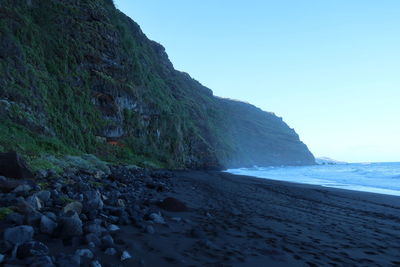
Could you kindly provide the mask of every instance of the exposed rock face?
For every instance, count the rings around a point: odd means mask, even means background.
[[[50,1],[3,0],[0,7],[0,114],[4,120],[0,135],[0,149],[15,149],[26,154],[34,154],[38,152],[60,153],[65,145],[81,151],[95,153],[104,158],[155,162],[159,166],[178,168],[218,168],[247,165],[314,164],[314,158],[293,130],[273,114],[266,113],[248,104],[214,97],[211,90],[201,85],[187,74],[175,70],[162,46],[146,37],[135,22],[117,10],[110,0],[90,0],[84,1],[68,0]],[[11,133],[15,136],[12,140],[6,136]],[[98,140],[107,140],[103,144]]]
[[[12,178],[21,179],[29,178],[33,178],[33,175],[27,166],[26,163],[17,153],[13,152],[8,152],[10,153],[0,153],[0,175]]]

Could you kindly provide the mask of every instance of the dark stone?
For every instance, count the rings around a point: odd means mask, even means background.
[[[90,259],[92,259],[94,256],[92,251],[88,249],[78,249],[75,253],[75,255],[79,255],[78,256]]]
[[[17,211],[21,213],[22,214],[27,215],[31,213],[35,212],[35,209],[27,202],[22,198],[20,199],[18,199],[16,205]]]
[[[87,191],[82,194],[84,195],[83,208],[84,212],[89,213],[89,214],[95,212],[97,213],[98,211],[103,209],[104,204],[102,200],[101,201],[101,196],[99,192],[97,191],[91,190],[93,191]]]
[[[8,193],[12,191],[19,186],[23,184],[23,181],[14,180],[5,178],[6,177],[0,176],[0,192],[4,193]]]
[[[48,217],[43,215],[41,218],[40,225],[40,230],[42,233],[49,234],[51,235],[57,227],[57,223],[53,221],[53,220]]]
[[[101,243],[101,241],[97,234],[91,233],[90,233],[85,236],[85,240],[87,244],[92,243],[96,246],[99,246]]]
[[[68,238],[82,235],[83,231],[82,230],[82,222],[77,214],[73,212],[68,212],[65,216],[61,218],[61,236],[64,238]]]
[[[9,242],[4,240],[0,240],[0,252],[1,254],[5,254],[10,251],[13,247],[13,245]]]
[[[23,244],[18,247],[17,253],[17,257],[21,259],[23,259],[34,256],[44,256],[48,255],[49,251],[48,247],[42,243],[37,241],[32,241]]]
[[[30,264],[29,267],[54,267],[57,265],[54,265],[54,264],[51,257],[49,256],[36,256],[38,257],[33,257],[29,259]]]
[[[10,228],[7,228],[4,232],[4,240],[9,242],[14,245],[21,244],[32,240],[34,234],[34,230],[31,226],[23,225],[22,226],[18,226]]]
[[[45,191],[41,191],[35,194],[42,202],[46,202],[50,199],[51,195],[50,191],[44,190]]]
[[[115,248],[107,248],[104,253],[107,255],[112,256],[116,254],[117,252]]]
[[[81,262],[80,260],[80,256],[78,255],[66,255],[62,254],[58,256],[57,259],[56,263],[57,267],[80,267]]]
[[[92,223],[90,224],[86,227],[86,231],[89,233],[93,233],[99,235],[102,233],[108,231],[105,228],[100,225],[95,223]]]
[[[103,237],[102,240],[102,246],[105,248],[109,248],[113,246],[114,244],[114,239],[110,236],[112,235],[107,235]]]
[[[25,161],[15,152],[9,152],[7,153],[0,153],[0,175],[1,175],[12,178],[21,179],[27,179],[35,177],[29,169]]]
[[[18,213],[14,212],[12,213],[8,215],[7,214],[6,221],[9,223],[17,225],[22,225],[24,222],[24,216]]]
[[[33,212],[26,215],[26,224],[30,225],[35,227],[40,225],[42,214],[38,212]]]
[[[173,212],[183,212],[188,211],[188,209],[186,205],[184,203],[177,199],[170,197],[166,198],[158,205],[162,208],[162,209]]]

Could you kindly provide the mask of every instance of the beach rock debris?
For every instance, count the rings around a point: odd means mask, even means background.
[[[0,164],[0,201],[0,265],[17,266],[107,266],[112,263],[118,266],[132,266],[133,260],[138,264],[143,261],[132,245],[127,244],[122,230],[123,226],[129,226],[147,235],[156,233],[156,225],[162,227],[167,224],[167,219],[154,200],[154,193],[160,194],[159,187],[165,194],[171,190],[168,180],[159,173],[156,177],[151,177],[148,170],[139,168],[130,168],[122,166],[110,168],[111,172],[109,176],[100,180],[96,173],[89,173],[79,170],[64,172],[56,179],[43,175],[39,171],[36,179],[26,179],[32,175],[26,168],[25,163],[14,153],[0,153]],[[185,207],[180,201],[164,201],[168,210],[181,210]],[[148,186],[149,179],[155,186],[152,190]],[[53,252],[52,246],[58,247],[54,250],[63,252]],[[107,256],[107,262],[102,261]]]

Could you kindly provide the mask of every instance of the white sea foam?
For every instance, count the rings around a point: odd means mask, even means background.
[[[400,163],[359,163],[355,164],[320,165],[312,166],[288,167],[260,167],[233,169],[226,170],[226,172],[234,174],[244,175],[283,181],[318,185],[337,188],[378,193],[400,196]]]

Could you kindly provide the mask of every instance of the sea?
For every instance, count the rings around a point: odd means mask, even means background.
[[[299,166],[293,167],[259,167],[255,166],[251,168],[229,169],[225,171],[234,174],[251,176],[275,180],[316,185],[344,189],[369,192],[391,195],[400,196],[400,162],[392,163],[348,163],[328,165]]]

